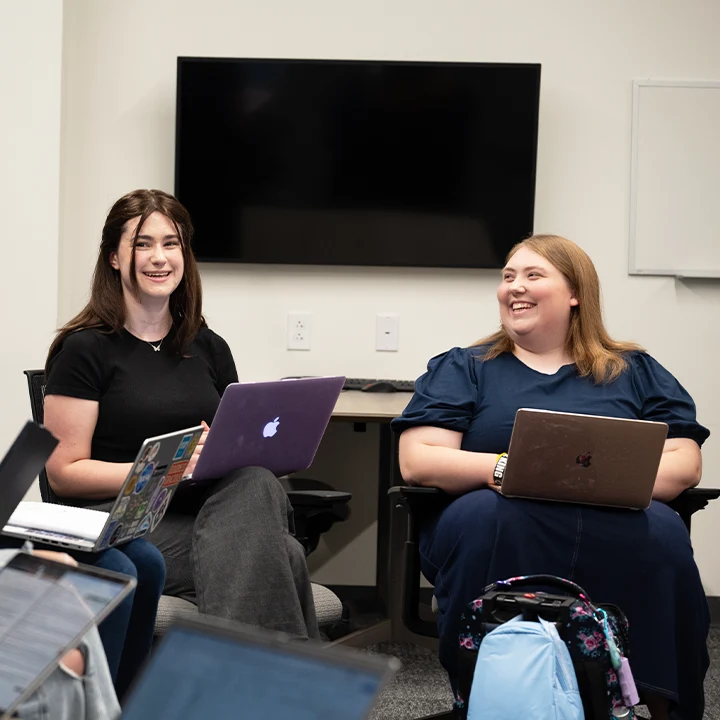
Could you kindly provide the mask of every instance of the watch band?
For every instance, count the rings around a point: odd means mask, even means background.
[[[501,486],[507,462],[508,454],[506,453],[497,454],[496,463],[493,473],[493,483],[497,486]]]

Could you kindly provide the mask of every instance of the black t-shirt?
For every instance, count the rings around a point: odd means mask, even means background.
[[[229,347],[223,338],[204,326],[182,356],[171,351],[173,329],[157,353],[148,343],[125,331],[108,333],[90,329],[82,330],[68,336],[50,362],[46,384],[46,395],[52,394],[97,401],[99,405],[98,421],[92,438],[91,459],[110,462],[132,462],[145,439],[197,425],[203,420],[210,424],[227,385],[238,380],[235,364]]]

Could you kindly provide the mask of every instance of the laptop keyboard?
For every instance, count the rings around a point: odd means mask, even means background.
[[[378,379],[376,378],[346,378],[343,388],[345,390],[363,390],[372,385],[379,383],[388,384],[397,392],[414,392],[415,386],[415,382],[411,380]]]
[[[391,391],[404,392],[414,392],[415,388],[415,381],[411,380],[377,379],[379,378],[346,378],[343,388],[343,390],[352,390],[367,391],[367,387],[380,383],[391,385]],[[283,380],[300,379],[316,376],[287,376],[282,378]]]

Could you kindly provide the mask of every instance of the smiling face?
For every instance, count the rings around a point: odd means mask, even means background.
[[[133,245],[134,236],[140,217],[127,222],[123,230],[117,250],[110,254],[110,263],[113,268],[119,271],[122,279],[123,292],[132,294],[142,303],[148,301],[168,300],[183,278],[184,266],[184,258],[180,239],[173,223],[168,217],[159,212],[153,212],[143,224]],[[132,263],[133,253],[135,260],[135,285],[132,276]]]
[[[513,342],[523,347],[529,344],[537,348],[541,345],[546,349],[563,346],[567,336],[570,320],[571,309],[578,304],[564,275],[545,258],[525,247],[520,247],[510,259],[502,272],[502,280],[497,291],[502,325]]]

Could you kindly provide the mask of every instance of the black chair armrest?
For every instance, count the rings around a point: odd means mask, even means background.
[[[337,508],[348,503],[353,498],[350,492],[338,491],[328,484],[315,479],[295,476],[283,476],[278,479],[285,490],[294,508],[308,507],[323,508]]]
[[[307,556],[316,549],[321,535],[329,530],[335,523],[346,520],[350,514],[349,502],[352,498],[351,492],[337,491],[327,484],[310,478],[283,477],[279,479],[286,492],[294,512],[295,537],[302,543]]]
[[[303,507],[329,508],[348,503],[352,497],[351,493],[339,491],[313,490],[286,490],[287,494],[290,501],[294,508]]]
[[[388,494],[398,494],[410,498],[421,498],[438,497],[446,495],[444,491],[438,488],[407,485],[400,486],[394,486],[389,489]]]
[[[696,512],[706,507],[709,502],[720,497],[720,489],[695,487],[688,489],[666,504],[678,513],[685,524],[689,533],[691,526],[691,516]]]
[[[388,494],[393,502],[404,505],[410,514],[410,523],[413,527],[414,539],[418,538],[416,533],[417,525],[422,523],[428,515],[437,513],[441,509],[452,501],[454,497],[437,488],[412,486],[394,486],[389,489]]]

